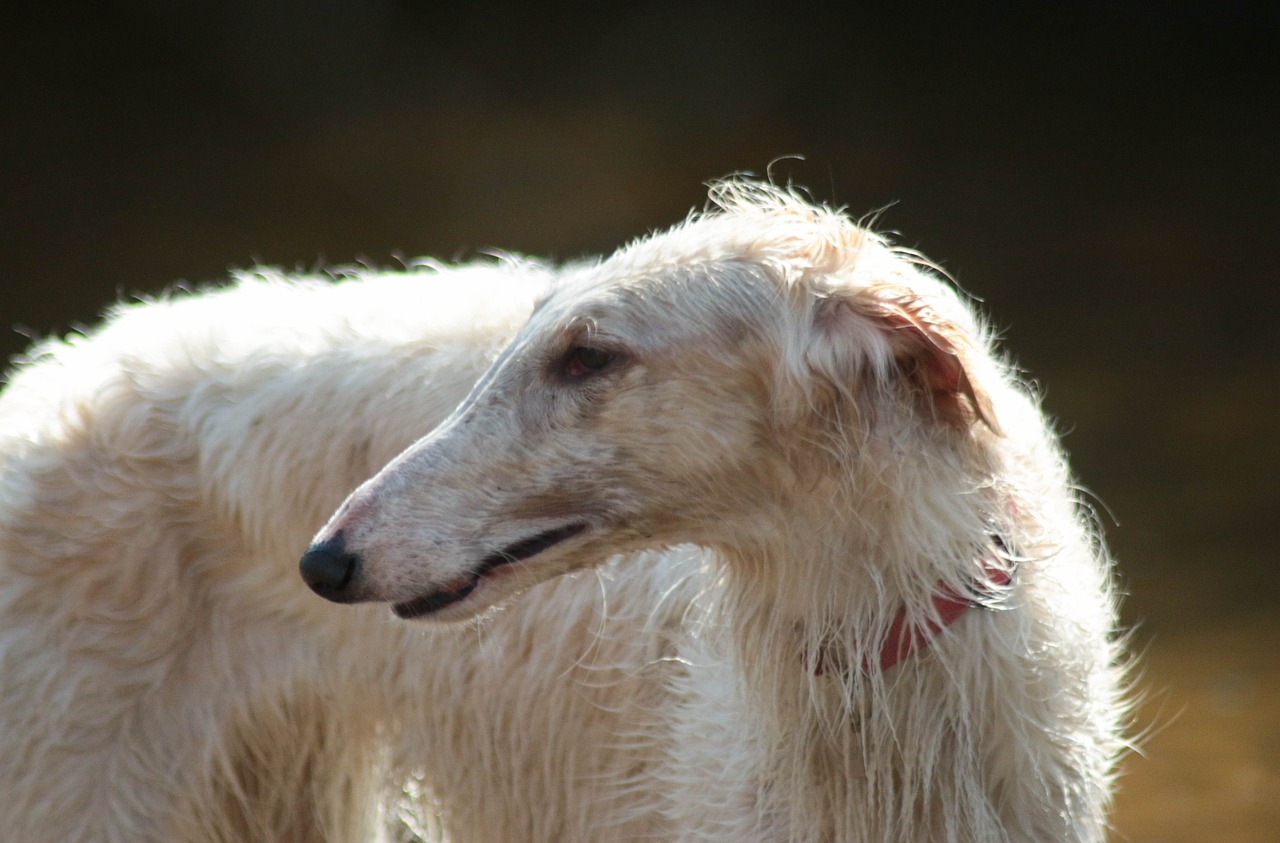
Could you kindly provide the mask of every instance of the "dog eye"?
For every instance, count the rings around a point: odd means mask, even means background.
[[[565,358],[564,370],[570,377],[582,377],[602,371],[614,361],[615,355],[605,350],[589,346],[576,346],[569,351]]]

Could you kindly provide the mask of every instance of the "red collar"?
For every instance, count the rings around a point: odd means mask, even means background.
[[[906,606],[900,608],[888,626],[877,656],[868,655],[862,662],[862,673],[884,672],[892,668],[909,656],[927,647],[945,628],[955,622],[971,607],[987,608],[988,604],[980,596],[983,590],[981,586],[975,586],[974,594],[964,596],[948,585],[940,583],[931,600],[936,616],[920,624],[908,623]],[[1001,536],[993,534],[988,552],[981,560],[989,583],[1000,588],[1012,582],[1013,560],[1009,556],[1007,544]],[[816,677],[825,674],[824,657],[819,653],[815,664],[807,655],[804,661]]]

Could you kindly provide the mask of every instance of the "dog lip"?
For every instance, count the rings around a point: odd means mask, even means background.
[[[473,573],[463,578],[464,583],[451,589],[446,589],[393,605],[392,610],[395,615],[406,620],[425,616],[462,600],[471,594],[479,584],[482,575]]]
[[[516,542],[484,558],[474,570],[453,580],[443,588],[429,594],[392,605],[392,612],[401,619],[412,619],[422,617],[459,602],[471,595],[479,585],[481,580],[497,568],[534,557],[548,549],[585,531],[588,525],[584,522],[575,522],[542,532]]]
[[[482,560],[478,570],[480,577],[498,567],[530,558],[558,544],[583,532],[587,527],[586,522],[574,522],[560,527],[551,529],[514,543]]]

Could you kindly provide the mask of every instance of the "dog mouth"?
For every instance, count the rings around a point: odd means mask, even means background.
[[[508,565],[529,559],[583,532],[589,526],[582,521],[570,524],[545,531],[515,542],[500,550],[487,556],[471,571],[457,577],[432,593],[393,605],[392,610],[399,618],[408,620],[423,617],[460,602],[472,594],[484,579],[496,570]]]

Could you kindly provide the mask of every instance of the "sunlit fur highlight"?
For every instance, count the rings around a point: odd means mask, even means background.
[[[642,839],[661,827],[649,794],[627,792],[639,746],[654,746],[665,655],[684,609],[679,587],[609,575],[567,578],[534,590],[544,597],[492,619],[482,634],[429,634],[371,607],[339,610],[310,594],[297,575],[297,556],[316,527],[348,491],[450,412],[525,317],[553,273],[533,263],[505,262],[377,275],[360,271],[343,280],[289,277],[267,269],[242,275],[226,288],[119,307],[99,330],[41,345],[16,367],[0,403],[0,838],[28,843],[348,843],[404,839],[410,826],[453,841]],[[648,557],[627,562],[638,573],[657,562]]]

